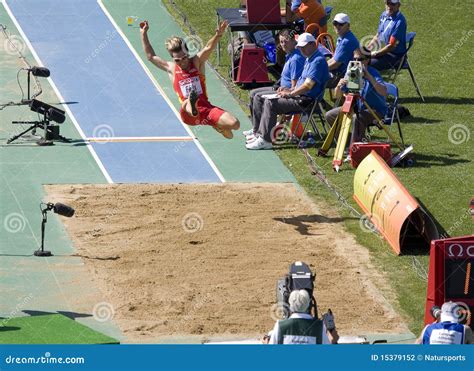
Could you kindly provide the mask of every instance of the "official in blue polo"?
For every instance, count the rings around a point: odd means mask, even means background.
[[[295,87],[298,80],[302,73],[305,61],[305,57],[301,53],[296,47],[296,42],[291,31],[286,29],[279,32],[279,42],[282,49],[286,54],[284,67],[282,71],[279,85],[271,87],[264,87],[253,89],[250,93],[250,103],[249,105],[253,128],[242,133],[246,136],[247,141],[251,140],[255,137],[255,133],[259,126],[263,109],[264,99],[262,96],[274,93],[286,89],[291,89]]]
[[[337,84],[339,80],[346,72],[348,64],[353,58],[353,53],[359,46],[359,42],[350,29],[350,19],[348,15],[344,13],[339,13],[335,15],[332,23],[335,31],[338,36],[335,49],[334,54],[328,61],[328,65],[331,76],[327,86],[329,88],[334,88]]]
[[[441,308],[441,313],[439,322],[428,325],[424,328],[417,343],[426,344],[446,344],[450,345],[471,344],[473,343],[473,335],[470,327],[459,323],[460,320],[461,310],[460,306],[456,303],[450,301],[443,304]]]
[[[298,36],[297,46],[306,59],[302,73],[295,87],[291,89],[282,89],[274,99],[266,99],[264,104],[259,126],[256,135],[255,140],[246,144],[246,148],[250,150],[271,149],[273,129],[277,123],[277,117],[279,114],[298,113],[303,113],[307,111],[315,101],[322,99],[325,87],[329,78],[329,72],[327,62],[325,58],[318,50],[314,36],[308,33],[304,33]]]
[[[398,63],[406,51],[406,41],[407,25],[405,17],[400,11],[400,0],[385,0],[386,9],[381,15],[377,34],[368,46],[371,50],[371,66],[379,70],[384,70],[397,67]],[[379,50],[375,50],[376,46],[381,44],[384,44]]]

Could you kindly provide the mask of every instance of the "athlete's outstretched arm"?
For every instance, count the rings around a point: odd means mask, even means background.
[[[143,49],[147,57],[147,59],[159,68],[169,73],[170,73],[171,69],[171,63],[166,61],[161,58],[157,56],[154,50],[149,41],[147,32],[149,28],[148,21],[145,21],[140,24],[141,37]]]
[[[206,62],[215,48],[218,42],[225,32],[228,25],[228,21],[223,21],[216,30],[215,35],[209,40],[205,46],[197,55],[201,63],[202,63]]]

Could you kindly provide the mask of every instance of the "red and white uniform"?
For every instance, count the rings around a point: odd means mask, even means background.
[[[198,93],[198,100],[196,106],[199,114],[196,116],[189,115],[182,107],[180,111],[181,118],[183,122],[189,125],[207,125],[216,126],[219,119],[225,111],[218,107],[212,105],[209,101],[207,96],[205,80],[205,76],[201,74],[194,64],[193,60],[191,60],[189,70],[184,70],[176,64],[175,65],[173,87],[179,98],[180,104],[187,98],[193,89]]]

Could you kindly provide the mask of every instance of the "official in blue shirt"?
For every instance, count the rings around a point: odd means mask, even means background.
[[[253,89],[250,93],[250,102],[249,106],[251,115],[253,128],[242,133],[248,138],[246,139],[252,139],[260,124],[261,117],[265,98],[262,98],[262,96],[275,93],[277,91],[284,89],[291,89],[295,87],[304,67],[305,58],[296,47],[296,42],[292,34],[289,30],[282,30],[279,34],[279,38],[280,46],[286,54],[284,67],[282,71],[279,85],[276,85],[272,87],[264,87]]]
[[[386,0],[386,9],[381,15],[378,29],[378,33],[369,44],[369,49],[371,49],[371,65],[379,70],[383,70],[397,67],[399,61],[406,51],[406,40],[407,26],[406,19],[400,11],[400,0]],[[381,43],[385,44],[378,50],[374,50]]]
[[[266,99],[264,105],[259,127],[255,139],[246,145],[246,149],[268,149],[272,148],[272,141],[274,134],[274,129],[277,123],[277,116],[280,114],[295,113],[303,113],[317,100],[322,98],[326,84],[329,78],[329,72],[327,63],[325,58],[318,50],[314,36],[308,33],[304,33],[298,36],[297,46],[306,58],[302,74],[296,85],[293,89],[281,89],[275,99]]]
[[[426,326],[417,340],[417,343],[426,344],[445,344],[449,345],[472,344],[473,342],[473,337],[472,330],[467,326],[459,323],[461,316],[461,308],[457,303],[451,302],[447,302],[442,305],[439,321]]]
[[[375,119],[366,106],[363,101],[375,112],[378,118],[383,118],[387,111],[386,97],[387,95],[387,89],[381,76],[376,69],[369,66],[370,58],[369,54],[366,49],[361,50],[357,49],[354,54],[354,60],[363,62],[363,86],[360,92],[361,99],[356,101],[357,106],[354,110],[359,112],[353,115],[351,143],[356,142],[360,142],[364,138],[367,128]],[[326,119],[331,126],[337,118],[342,107],[338,107],[326,112]],[[346,84],[347,80],[345,76],[339,83],[336,88],[336,96],[340,97],[343,92],[347,92]]]
[[[333,22],[334,29],[338,36],[334,54],[328,61],[328,65],[331,77],[327,87],[330,88],[334,88],[340,79],[346,72],[348,64],[353,58],[353,54],[356,49],[359,48],[359,42],[350,29],[350,19],[348,15],[344,13],[339,13],[335,15]]]

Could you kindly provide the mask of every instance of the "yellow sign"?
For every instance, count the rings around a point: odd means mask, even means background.
[[[402,252],[406,233],[410,227],[410,233],[418,232],[419,236],[428,243],[433,239],[437,238],[438,234],[436,227],[432,221],[406,189],[383,159],[373,150],[359,165],[354,175],[354,198],[359,205],[398,255]]]

